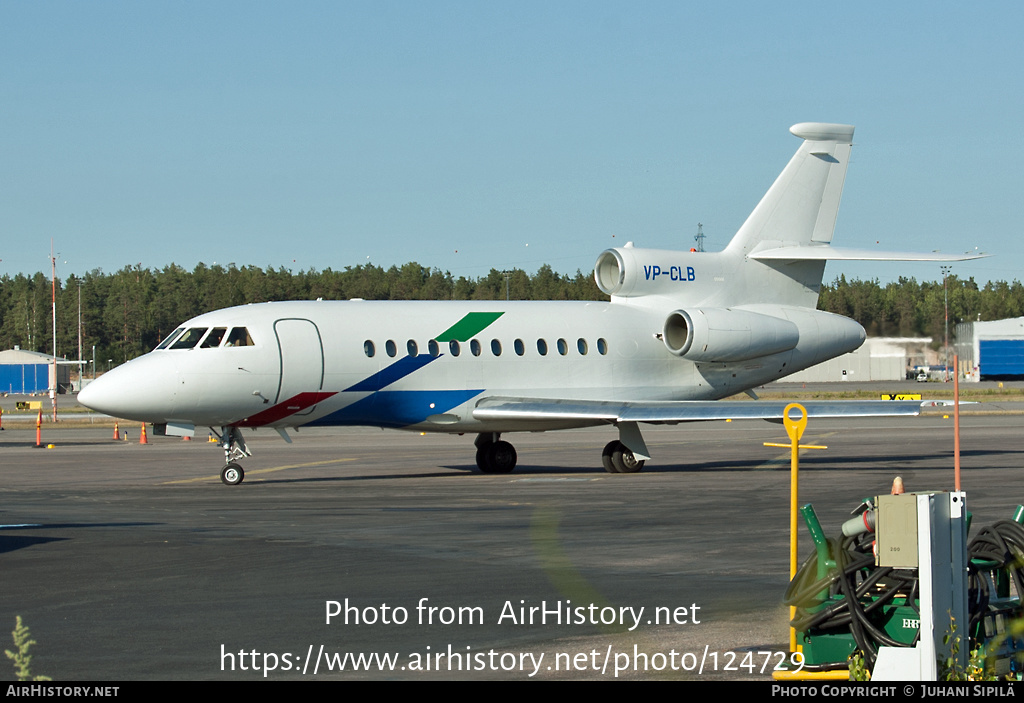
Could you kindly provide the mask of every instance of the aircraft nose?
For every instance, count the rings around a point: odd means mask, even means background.
[[[78,395],[78,403],[95,411],[120,418],[148,422],[165,422],[168,414],[173,411],[173,405],[176,374],[172,361],[149,354],[126,363],[110,371],[86,385]]]

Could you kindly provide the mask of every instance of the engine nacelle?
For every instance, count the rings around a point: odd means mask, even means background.
[[[611,296],[628,297],[652,294],[676,294],[693,286],[701,276],[707,277],[707,271],[698,269],[698,254],[676,251],[635,248],[628,246],[605,250],[600,254],[594,269],[595,280],[600,290]],[[712,259],[706,253],[701,260],[703,267],[707,268]]]
[[[674,354],[695,362],[731,362],[747,360],[787,351],[796,347],[800,339],[799,329],[796,324],[788,320],[745,310],[718,308],[700,308],[692,310],[677,310],[669,314],[664,325],[663,340],[668,350]]]

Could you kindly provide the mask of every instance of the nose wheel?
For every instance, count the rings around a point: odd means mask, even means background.
[[[244,478],[244,472],[241,466],[235,463],[229,463],[221,470],[221,479],[224,484],[229,485],[236,485],[241,483]]]

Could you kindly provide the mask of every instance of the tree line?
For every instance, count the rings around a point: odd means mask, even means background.
[[[822,289],[817,308],[849,317],[859,322],[870,336],[931,337],[936,348],[941,344],[944,335],[947,299],[950,342],[954,341],[954,327],[956,323],[968,321],[985,321],[1024,316],[1024,286],[1020,282],[990,281],[980,288],[973,278],[961,279],[952,274],[945,281],[921,282],[905,277],[883,286],[876,280],[847,280],[843,275]]]
[[[590,273],[560,274],[545,264],[533,276],[520,269],[505,272],[492,269],[487,275],[470,279],[412,262],[386,269],[370,264],[344,268],[293,272],[284,268],[242,267],[198,264],[191,272],[173,264],[159,270],[130,266],[109,274],[97,271],[56,281],[57,354],[70,359],[78,358],[80,318],[83,356],[91,359],[94,346],[98,370],[104,369],[108,359],[118,364],[150,350],[180,323],[199,314],[224,307],[259,302],[303,299],[434,300],[605,300]],[[936,346],[942,342],[945,317],[944,298],[948,294],[950,334],[956,321],[987,320],[1024,316],[1024,286],[1019,282],[991,282],[980,288],[972,279],[948,278],[945,292],[942,281],[922,283],[907,277],[883,286],[876,280],[848,280],[842,276],[822,287],[818,309],[845,315],[862,324],[871,336],[931,336]],[[52,294],[50,277],[40,273],[0,277],[0,350],[14,347],[52,354]]]

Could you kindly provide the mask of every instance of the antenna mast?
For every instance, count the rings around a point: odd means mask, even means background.
[[[696,250],[698,252],[704,252],[704,242],[705,236],[702,231],[702,223],[698,223],[698,232],[694,239],[697,243]]]

